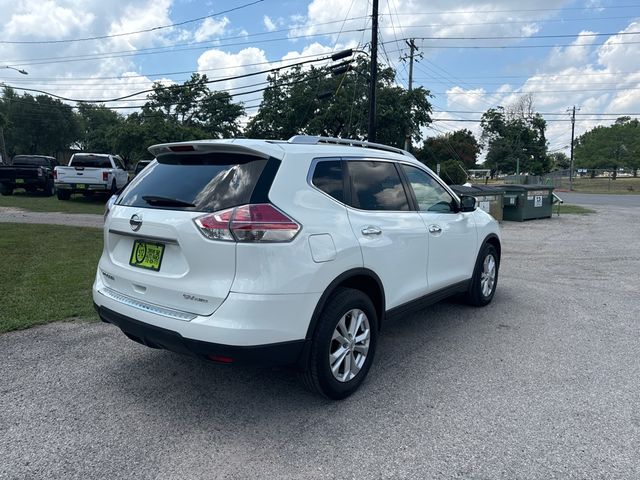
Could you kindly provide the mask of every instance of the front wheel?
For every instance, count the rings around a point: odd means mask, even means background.
[[[499,263],[499,258],[496,250],[494,246],[490,244],[485,244],[480,253],[477,260],[471,284],[466,296],[466,300],[472,305],[477,306],[485,306],[491,302],[495,293],[498,279]]]
[[[311,341],[309,368],[303,375],[304,381],[310,389],[327,397],[336,400],[345,398],[354,392],[364,380],[373,361],[377,340],[378,323],[375,308],[369,297],[359,290],[342,288],[336,291],[328,301],[320,315],[316,331]]]

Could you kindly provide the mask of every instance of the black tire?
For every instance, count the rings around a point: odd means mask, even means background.
[[[483,247],[478,256],[470,286],[465,298],[468,303],[475,306],[484,306],[490,303],[494,297],[498,281],[499,267],[499,257],[494,246],[487,243]],[[488,290],[483,290],[483,273],[485,270],[485,261],[490,261],[492,258],[495,266],[495,275],[492,283]]]
[[[55,187],[53,180],[49,180],[46,184],[44,190],[44,195],[49,197],[55,195],[56,192]]]
[[[7,186],[3,184],[0,184],[0,194],[7,196],[9,196],[13,194],[13,187]]]
[[[365,378],[373,361],[376,348],[378,329],[378,321],[375,308],[370,298],[359,290],[347,288],[340,288],[335,291],[324,307],[320,315],[316,329],[312,339],[309,356],[308,369],[302,373],[303,380],[309,389],[330,399],[337,400],[345,398],[350,395],[358,388]],[[342,318],[353,310],[359,310],[364,313],[369,325],[368,350],[364,358],[364,362],[354,377],[349,380],[339,381],[333,374],[329,363],[331,349],[337,341],[332,340],[333,334]],[[354,321],[352,316],[349,321]]]
[[[60,200],[69,200],[71,196],[71,192],[67,190],[57,190],[57,198]]]

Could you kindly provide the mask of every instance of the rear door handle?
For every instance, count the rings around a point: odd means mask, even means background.
[[[369,236],[370,235],[379,235],[383,232],[382,231],[379,227],[371,226],[366,226],[368,227],[363,227],[361,231],[363,235]]]

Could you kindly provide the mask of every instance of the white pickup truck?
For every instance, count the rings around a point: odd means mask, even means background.
[[[91,192],[114,193],[128,183],[128,174],[120,157],[116,155],[88,153],[77,153],[72,156],[68,166],[56,166],[54,172],[54,179],[58,200],[68,200],[73,193],[80,193],[87,194]]]

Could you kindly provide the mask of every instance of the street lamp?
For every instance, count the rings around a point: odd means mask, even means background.
[[[10,69],[19,72],[19,73],[24,75],[28,75],[28,73],[26,70],[20,69],[10,66],[2,66],[1,68]]]

